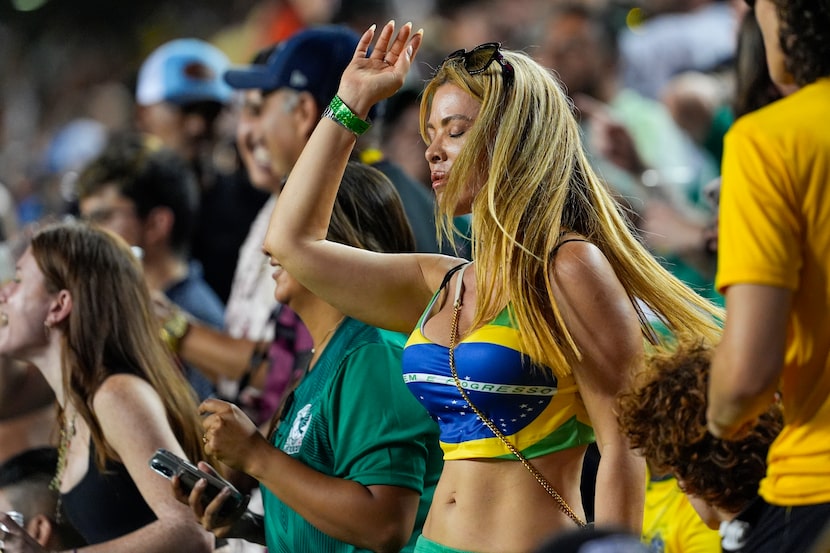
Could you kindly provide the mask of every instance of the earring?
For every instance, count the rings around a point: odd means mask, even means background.
[[[44,330],[45,338],[48,340],[50,336],[51,326],[48,321],[44,321]]]

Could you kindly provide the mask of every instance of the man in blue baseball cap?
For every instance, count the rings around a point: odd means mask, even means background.
[[[289,173],[325,109],[336,94],[341,74],[351,60],[360,36],[345,26],[328,25],[301,31],[279,44],[264,64],[233,68],[225,72],[225,80],[232,88],[258,92],[262,95],[261,123],[259,127],[259,137],[268,152],[272,171],[284,177]],[[358,139],[356,151],[360,160],[379,169],[389,177],[401,196],[405,210],[416,237],[418,251],[435,252],[439,250],[434,221],[434,200],[430,193],[396,166],[384,158],[377,145],[380,109],[369,113],[374,125]]]
[[[313,97],[321,111],[336,94],[341,74],[352,57],[359,38],[357,34],[347,28],[332,25],[302,31],[278,45],[264,65],[254,65],[243,68],[232,68],[225,72],[224,80],[234,89],[259,89],[264,93],[272,92],[284,88],[308,92]]]

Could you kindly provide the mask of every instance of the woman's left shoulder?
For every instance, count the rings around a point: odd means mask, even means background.
[[[594,282],[598,284],[607,279],[618,280],[611,264],[599,247],[586,238],[578,235],[571,235],[563,238],[557,246],[549,262],[549,273],[555,286],[584,285]]]

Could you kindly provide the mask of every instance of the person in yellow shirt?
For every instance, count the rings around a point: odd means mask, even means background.
[[[770,449],[766,476],[759,485],[764,504],[759,507],[748,545],[752,551],[806,552],[830,516],[830,234],[825,223],[830,216],[830,197],[825,192],[830,179],[830,62],[830,0],[759,0],[752,2],[763,36],[770,76],[777,85],[797,85],[798,89],[788,96],[739,119],[726,135],[722,179],[717,287],[726,297],[727,315],[723,338],[713,357],[706,419],[710,433],[722,439],[739,439],[780,392],[785,416],[785,427]]]

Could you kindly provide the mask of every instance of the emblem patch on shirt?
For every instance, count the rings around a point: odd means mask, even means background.
[[[290,455],[294,455],[298,453],[302,445],[303,440],[311,419],[311,404],[307,404],[298,411],[293,422],[287,438],[282,448],[284,452]]]

